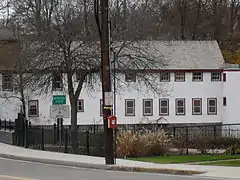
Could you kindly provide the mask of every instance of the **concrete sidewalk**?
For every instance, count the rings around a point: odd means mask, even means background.
[[[125,167],[122,169],[128,168],[132,169],[135,168],[142,169],[140,168],[153,169],[159,169],[159,172],[163,172],[161,170],[167,170],[190,171],[201,172],[204,174],[193,175],[196,176],[203,176],[225,178],[234,178],[239,179],[240,175],[240,167],[230,167],[208,166],[198,165],[176,164],[159,164],[143,162],[133,161],[121,159],[117,159],[116,165],[111,166],[105,165],[105,159],[101,157],[95,157],[89,156],[68,154],[43,151],[27,149],[2,143],[0,143],[0,157],[14,159],[29,161],[36,162],[53,164],[69,166],[73,166],[86,168],[105,169],[103,170],[117,169],[117,167]]]

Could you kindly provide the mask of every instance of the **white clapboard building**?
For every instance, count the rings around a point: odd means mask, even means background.
[[[145,73],[154,73],[156,77],[156,83],[160,85],[162,90],[160,93],[155,93],[150,87],[141,85],[140,89],[137,79],[139,77],[131,72],[131,71],[121,74],[121,82],[116,79],[116,84],[122,84],[122,86],[117,86],[116,93],[116,115],[120,124],[155,123],[184,124],[189,123],[193,124],[216,123],[222,123],[226,124],[233,123],[240,123],[239,119],[240,95],[239,91],[240,87],[240,69],[238,65],[225,64],[219,47],[216,41],[153,41],[154,45],[157,49],[155,53],[160,52],[167,55],[168,59],[168,65],[162,68],[151,70]],[[69,106],[62,106],[63,110],[49,108],[54,103],[63,103],[69,105],[68,94],[61,90],[60,84],[61,78],[55,77],[52,83],[52,90],[47,97],[43,96],[37,96],[29,91],[27,101],[27,107],[28,117],[33,124],[52,124],[57,119],[51,118],[59,114],[64,115],[64,124],[70,124],[70,119],[68,115],[70,110]],[[90,89],[84,86],[78,101],[78,124],[102,124],[101,89],[101,83],[99,80],[95,86],[96,88]],[[11,62],[0,55],[0,95],[3,97],[10,93],[17,97],[19,94],[14,93],[15,87],[11,77],[7,71],[11,66]],[[0,119],[15,119],[21,107],[21,103],[18,98],[0,98]]]

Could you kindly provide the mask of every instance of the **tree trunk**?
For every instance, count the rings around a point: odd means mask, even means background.
[[[23,108],[24,117],[26,118],[27,117],[26,108],[26,102],[24,94],[24,86],[23,82],[24,84],[23,76],[22,72],[20,72],[19,77],[20,77],[20,81],[19,85],[21,86],[19,86],[20,92],[21,100]]]
[[[197,5],[197,7],[196,12],[197,10],[196,15],[196,19],[193,27],[192,40],[196,40],[197,28],[197,27],[199,23],[200,17],[201,5],[201,1],[203,0],[198,0]]]
[[[87,8],[87,4],[86,0],[84,0],[84,20],[85,34],[85,38],[87,38],[89,33],[88,28],[88,19]]]
[[[71,141],[73,153],[76,154],[78,153],[78,139],[77,134],[78,136],[77,129],[77,100],[74,98],[72,98],[71,107]]]

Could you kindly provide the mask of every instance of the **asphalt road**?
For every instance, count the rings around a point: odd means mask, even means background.
[[[86,169],[75,168],[42,164],[27,162],[5,159],[0,159],[0,180],[215,180],[210,178],[190,177],[184,176],[164,175],[158,174],[138,173],[126,172],[106,171]]]

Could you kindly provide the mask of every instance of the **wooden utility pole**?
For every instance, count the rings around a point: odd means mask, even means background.
[[[108,0],[101,0],[101,24],[102,40],[101,44],[102,66],[102,80],[103,86],[102,84],[103,109],[103,113],[105,144],[105,163],[108,164],[114,164],[113,135],[113,129],[108,128],[108,121],[107,117],[111,116],[112,114],[112,108],[113,104],[112,97],[111,76],[111,69],[109,55],[110,50],[109,45],[109,31],[108,14],[109,4]]]

